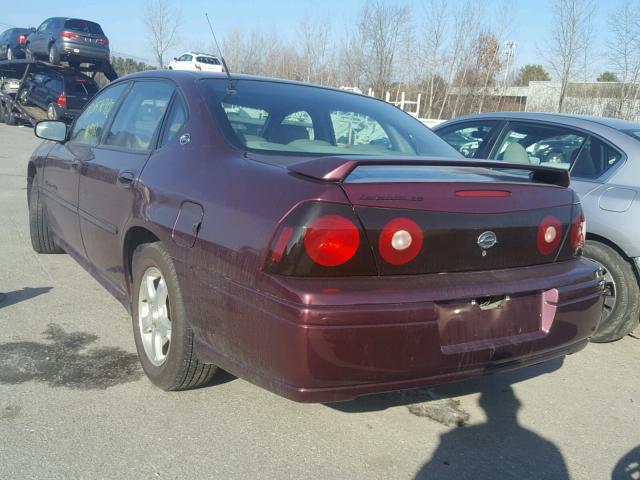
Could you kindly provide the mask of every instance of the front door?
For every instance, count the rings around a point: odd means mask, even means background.
[[[79,205],[80,227],[87,255],[90,261],[107,280],[119,289],[125,290],[122,249],[124,229],[142,195],[136,188],[136,181],[156,143],[159,127],[174,90],[172,82],[161,80],[136,81],[123,101],[100,144],[92,147],[92,156],[82,162],[79,191]]]
[[[46,199],[46,206],[53,231],[63,240],[65,248],[69,253],[84,256],[85,252],[80,233],[78,214],[78,198],[79,176],[82,164],[93,157],[92,146],[98,143],[100,135],[112,109],[125,89],[126,84],[119,84],[104,91],[92,102],[77,120],[72,128],[68,141],[63,144],[55,144],[48,155],[45,164],[42,190]]]

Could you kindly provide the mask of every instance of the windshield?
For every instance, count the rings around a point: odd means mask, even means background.
[[[360,95],[303,85],[255,80],[235,80],[233,90],[228,89],[229,81],[218,79],[203,79],[200,83],[203,95],[210,110],[221,127],[223,132],[231,142],[248,150],[264,153],[316,155],[321,156],[329,155],[422,156],[433,156],[461,158],[460,154],[421,123],[390,104]]]

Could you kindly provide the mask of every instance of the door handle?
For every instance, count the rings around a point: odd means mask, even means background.
[[[123,171],[119,173],[118,179],[118,183],[122,185],[123,186],[130,186],[133,182],[135,178],[135,176],[134,172],[128,171]]]

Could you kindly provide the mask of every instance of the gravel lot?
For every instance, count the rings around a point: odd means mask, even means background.
[[[559,362],[433,390],[375,396],[335,405],[309,405],[293,403],[229,375],[222,375],[210,386],[189,392],[165,393],[153,387],[142,375],[135,353],[130,320],[124,309],[67,255],[41,256],[31,250],[28,230],[25,179],[27,161],[37,142],[30,129],[0,125],[0,291],[8,292],[0,311],[0,479],[110,479],[245,478],[400,479],[404,478],[499,479],[511,478],[640,479],[640,341],[630,336],[614,344],[594,345]],[[469,416],[464,427],[437,422],[461,420]]]

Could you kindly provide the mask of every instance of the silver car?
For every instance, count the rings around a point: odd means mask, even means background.
[[[536,164],[568,169],[571,175],[573,189],[580,195],[587,222],[587,241],[584,252],[585,256],[598,262],[604,270],[606,283],[605,306],[601,323],[591,340],[601,342],[618,340],[638,327],[640,315],[640,163],[636,157],[640,156],[640,124],[609,118],[541,113],[501,112],[465,116],[440,124],[433,129],[436,133],[467,157],[496,159],[508,162]]]

